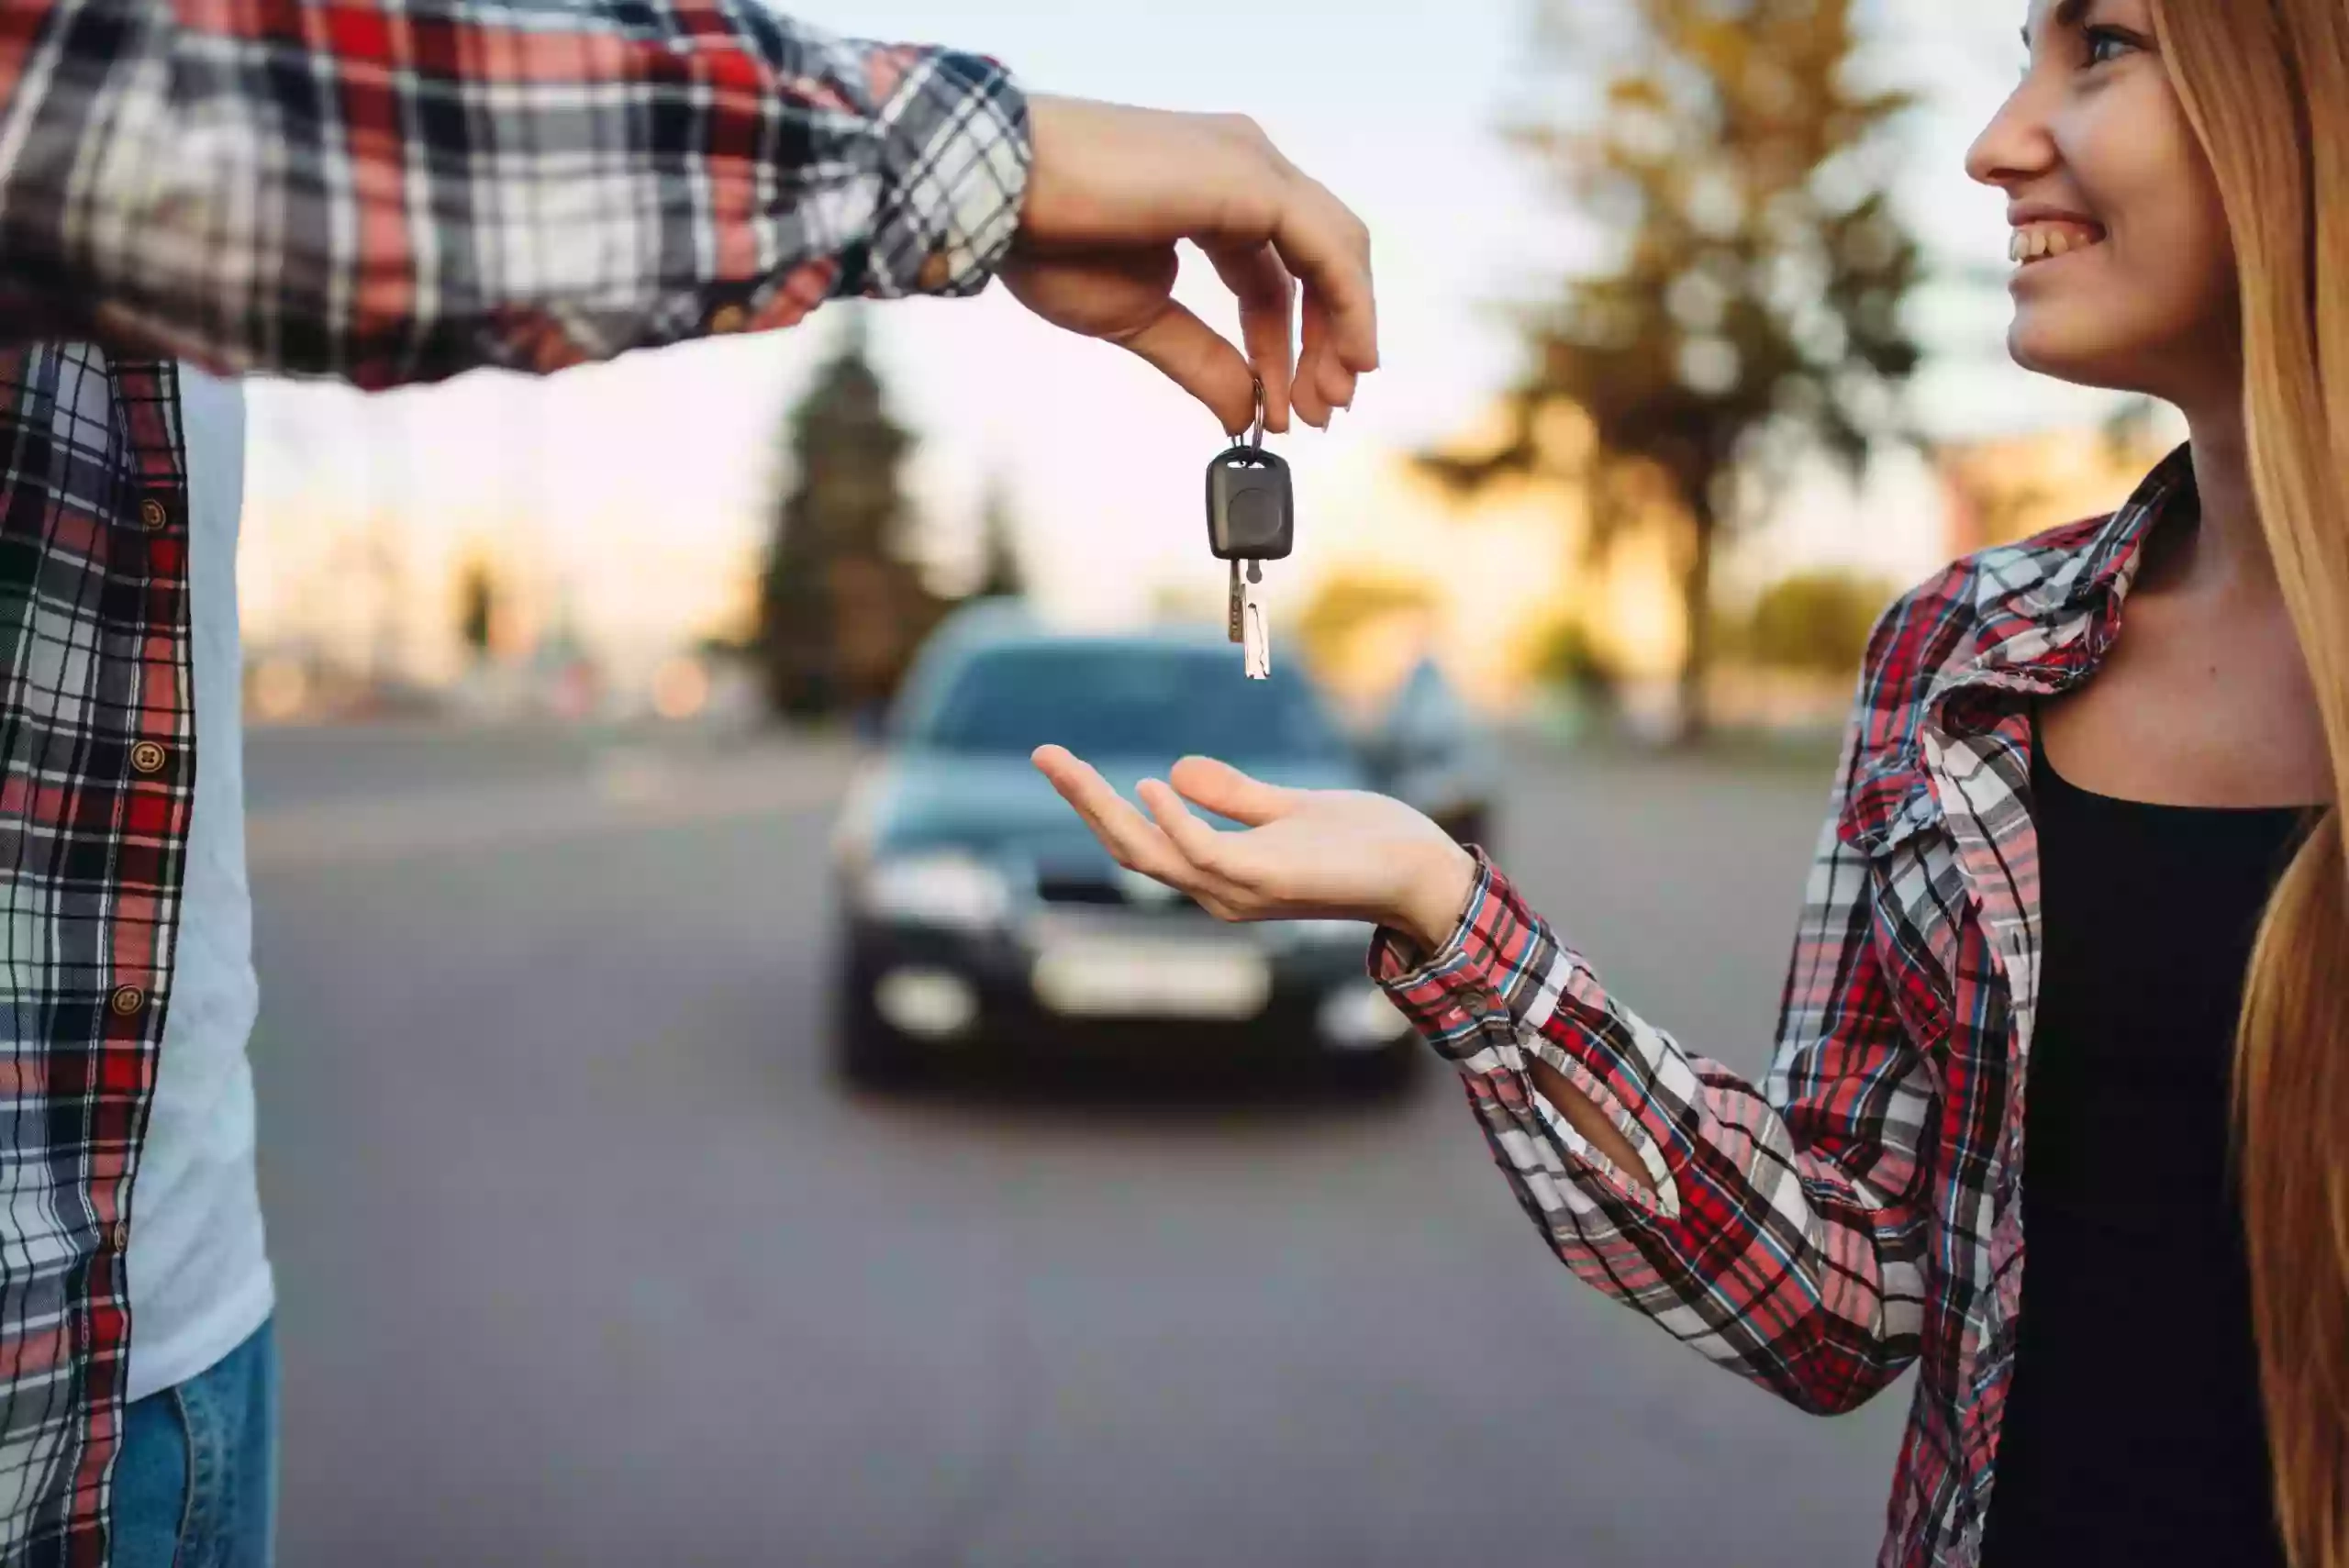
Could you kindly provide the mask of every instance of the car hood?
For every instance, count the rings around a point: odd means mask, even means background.
[[[949,847],[983,854],[1022,852],[1037,858],[1061,859],[1093,842],[1081,819],[1027,760],[905,751],[886,756],[862,781],[852,802],[852,834],[870,853],[890,853]],[[1316,762],[1250,765],[1251,775],[1288,788],[1359,789],[1364,783],[1361,769],[1341,758]],[[1092,760],[1104,776],[1130,800],[1141,778],[1165,776],[1174,758],[1114,758]]]

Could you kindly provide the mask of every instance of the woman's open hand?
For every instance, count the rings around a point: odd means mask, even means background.
[[[1391,798],[1364,792],[1293,790],[1265,784],[1219,762],[1189,757],[1170,771],[1171,783],[1147,779],[1138,787],[1148,814],[1128,802],[1090,766],[1060,747],[1044,747],[1033,760],[1120,864],[1188,894],[1216,917],[1230,921],[1332,918],[1369,921],[1395,928],[1431,951],[1451,938],[1477,875],[1475,860],[1425,816]],[[1194,813],[1192,806],[1243,825],[1241,830],[1219,830]]]

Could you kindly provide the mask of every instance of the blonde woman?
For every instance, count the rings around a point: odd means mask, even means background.
[[[2349,1564],[2349,873],[2340,819],[2349,779],[2349,12],[2339,0],[2039,0],[2027,14],[2025,76],[1971,153],[1970,172],[2010,199],[2014,358],[2042,374],[2158,395],[2185,412],[2193,436],[2117,514],[1961,563],[1899,603],[1875,635],[1802,920],[1767,1085],[1751,1086],[1634,1014],[1491,866],[1391,800],[1278,791],[1202,759],[1141,786],[1144,816],[1064,751],[1037,760],[1118,856],[1235,920],[1349,917],[1382,922],[1374,970],[1464,1079],[1470,1102],[1520,1202],[1569,1268],[1727,1366],[1816,1413],[1850,1411],[1915,1363],[1921,1372],[1890,1503],[1884,1565]],[[1248,826],[1219,833],[1192,806]]]

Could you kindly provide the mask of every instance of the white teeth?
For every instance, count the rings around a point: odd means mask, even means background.
[[[2065,256],[2072,251],[2088,249],[2099,243],[2102,237],[2061,227],[2017,228],[2011,237],[2009,248],[2010,261],[2021,263]]]

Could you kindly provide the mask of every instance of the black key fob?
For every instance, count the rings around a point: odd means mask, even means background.
[[[1255,444],[1237,443],[1212,461],[1207,475],[1207,506],[1211,551],[1217,559],[1227,561],[1275,561],[1287,558],[1294,546],[1294,507],[1290,471],[1283,459]]]

